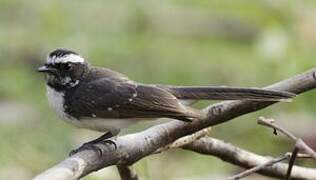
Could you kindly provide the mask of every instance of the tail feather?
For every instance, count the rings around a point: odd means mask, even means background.
[[[200,110],[196,109],[186,106],[185,107],[185,112],[184,110],[183,114],[173,115],[166,116],[174,119],[176,119],[186,122],[190,122],[195,119],[205,119],[207,116],[208,115],[204,112]]]
[[[214,86],[206,87],[196,87],[174,86],[165,86],[161,88],[163,88],[171,93],[179,99],[190,100],[243,100],[266,101],[289,101],[297,95],[289,92],[268,90],[256,88],[251,88],[229,87],[212,87]]]

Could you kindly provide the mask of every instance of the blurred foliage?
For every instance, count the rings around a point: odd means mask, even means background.
[[[85,1],[81,0],[75,1],[48,0],[44,1],[0,0],[0,137],[0,179],[28,179],[66,157],[69,151],[87,140],[98,135],[85,130],[79,130],[59,120],[47,104],[44,81],[40,74],[36,73],[36,68],[45,61],[46,54],[58,47],[65,47],[75,50],[88,59],[91,64],[108,67],[126,74],[132,79],[147,83],[157,83],[187,85],[225,85],[261,87],[304,71],[315,66],[316,28],[316,2],[310,0],[294,1],[276,0],[246,1],[242,0],[228,1],[181,0],[163,1],[144,0],[132,1],[97,0]],[[292,146],[284,137],[274,137],[269,130],[256,125],[257,117],[263,115],[274,118],[295,133],[303,137],[308,137],[310,143],[315,142],[316,135],[314,131],[315,122],[316,93],[310,92],[298,97],[293,103],[283,103],[219,126],[212,129],[211,136],[223,139],[241,147],[265,155],[276,155],[291,150]],[[165,153],[146,158],[135,165],[142,179],[220,179],[239,169],[212,157],[203,156],[181,150],[174,150]],[[112,167],[89,176],[85,179],[118,179],[117,173]],[[145,125],[138,125],[128,129],[125,133],[143,129]],[[210,102],[201,102],[196,106],[203,107]]]

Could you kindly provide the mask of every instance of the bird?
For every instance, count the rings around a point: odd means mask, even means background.
[[[147,84],[135,82],[123,74],[107,68],[93,66],[84,58],[73,50],[62,48],[58,48],[49,53],[46,59],[46,63],[38,68],[38,72],[45,74],[47,94],[48,102],[57,113],[61,119],[79,128],[88,129],[104,133],[103,135],[98,138],[83,144],[77,149],[73,150],[71,155],[83,149],[95,149],[97,143],[109,143],[114,145],[116,150],[116,144],[111,138],[117,136],[121,129],[140,121],[149,120],[155,120],[161,118],[169,118],[187,122],[206,118],[207,114],[201,110],[188,106],[185,102],[196,100],[239,100],[262,101],[289,101],[296,95],[289,92],[268,90],[257,88],[227,87],[225,86],[180,86],[156,84]]]

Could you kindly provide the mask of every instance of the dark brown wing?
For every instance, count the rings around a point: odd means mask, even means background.
[[[101,78],[101,79],[93,81],[84,85],[79,86],[72,96],[72,100],[68,107],[74,107],[73,109],[69,109],[68,113],[80,119],[86,117],[109,118],[153,118],[168,117],[181,120],[188,121],[193,118],[201,117],[199,113],[185,107],[170,93],[165,90],[155,86],[139,85],[125,78]]]
[[[121,115],[128,117],[131,110],[133,111],[133,115],[137,118],[154,117],[155,118],[163,117],[167,117],[185,121],[191,121],[192,118],[201,118],[204,114],[199,111],[183,106],[175,96],[168,92],[163,89],[159,88],[155,86],[147,85],[138,85],[136,89],[137,95],[133,97],[127,107],[123,107],[120,111]]]

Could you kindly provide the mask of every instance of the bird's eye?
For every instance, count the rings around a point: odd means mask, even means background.
[[[64,65],[64,69],[67,70],[71,70],[72,68],[72,64],[68,63]]]

